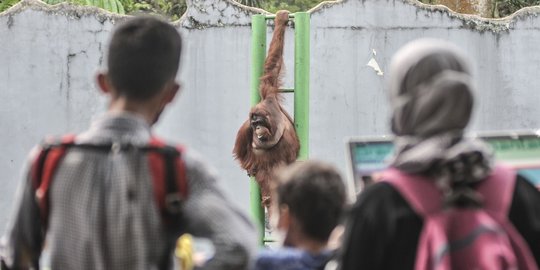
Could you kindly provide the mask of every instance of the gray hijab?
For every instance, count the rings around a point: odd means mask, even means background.
[[[391,165],[407,173],[427,175],[436,180],[438,184],[449,196],[456,187],[466,187],[486,178],[492,168],[492,153],[489,147],[481,141],[463,137],[464,130],[469,123],[473,107],[473,96],[469,65],[460,51],[454,46],[444,41],[431,39],[421,39],[409,43],[397,52],[392,61],[390,69],[390,87],[389,92],[392,111],[391,127],[395,137],[396,153]]]

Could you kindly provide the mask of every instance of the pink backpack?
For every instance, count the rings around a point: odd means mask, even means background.
[[[384,172],[383,179],[397,189],[416,213],[422,217],[424,222],[418,243],[415,270],[422,270],[430,269],[434,270],[467,269],[490,270],[503,269],[538,270],[536,263],[525,241],[508,219],[508,213],[514,190],[516,176],[514,171],[498,165],[489,178],[479,183],[476,189],[483,197],[483,207],[478,209],[464,208],[443,208],[443,198],[442,193],[435,185],[434,181],[420,176],[409,175],[396,169],[390,169]]]

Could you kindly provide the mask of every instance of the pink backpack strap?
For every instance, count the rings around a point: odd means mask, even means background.
[[[519,269],[538,269],[536,262],[526,242],[508,218],[508,216],[512,201],[516,184],[516,171],[503,165],[497,165],[494,169],[488,181],[483,181],[486,183],[481,183],[477,189],[482,195],[484,199],[484,207],[489,214],[502,226],[508,235],[517,258]]]
[[[492,171],[488,179],[480,183],[476,189],[483,197],[483,202],[484,208],[493,216],[500,220],[507,219],[515,188],[516,178],[516,174],[514,170],[502,165],[497,165]]]
[[[432,180],[421,176],[408,174],[399,170],[394,168],[391,168],[383,172],[382,177],[382,181],[391,184],[404,198],[415,212],[420,215],[425,217],[431,213],[438,211],[442,208],[442,192],[437,188]]]
[[[439,210],[442,206],[442,193],[436,186],[434,181],[428,178],[416,175],[411,175],[393,168],[383,172],[383,182],[388,182],[407,200],[414,211],[423,216]],[[509,208],[512,200],[515,184],[516,175],[514,170],[498,164],[487,179],[479,183],[476,189],[484,197],[484,208],[494,215],[498,218],[506,218],[508,214]]]

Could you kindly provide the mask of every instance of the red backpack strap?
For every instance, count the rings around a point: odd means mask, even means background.
[[[173,147],[169,146],[161,140],[153,136],[149,142],[150,148],[148,154],[148,159],[153,181],[155,199],[162,215],[167,223],[177,223],[181,218],[183,201],[187,198],[188,194],[186,171],[185,163],[181,156],[183,151],[182,147]]]
[[[442,192],[436,187],[434,182],[427,178],[415,175],[411,175],[394,168],[390,168],[382,173],[382,182],[386,182],[392,185],[404,198],[415,212],[421,216],[425,216],[431,213],[438,211],[442,208]]]
[[[67,148],[74,143],[76,136],[72,134],[63,136],[58,142],[47,142],[41,146],[41,150],[32,166],[32,184],[35,191],[36,197],[40,211],[41,220],[45,227],[48,225],[48,217],[50,208],[49,191],[54,175],[59,163],[65,154]]]

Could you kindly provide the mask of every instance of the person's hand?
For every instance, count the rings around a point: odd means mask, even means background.
[[[327,248],[331,250],[335,250],[339,248],[340,248],[345,229],[343,225],[339,225],[335,227],[330,236],[328,241]]]
[[[373,172],[371,176],[372,181],[373,183],[378,182],[382,180],[383,180],[383,173],[381,172]]]

